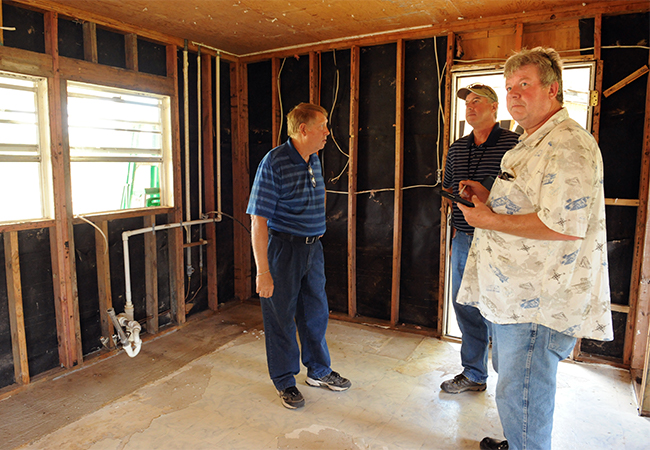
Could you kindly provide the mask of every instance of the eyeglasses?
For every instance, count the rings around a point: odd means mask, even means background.
[[[308,171],[310,175],[311,181],[312,186],[315,188],[317,184],[313,171],[311,165],[308,164]]]

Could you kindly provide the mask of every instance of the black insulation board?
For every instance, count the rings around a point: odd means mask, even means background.
[[[346,166],[348,159],[342,152],[349,154],[350,83],[350,50],[337,50],[321,53],[321,104],[328,112],[328,120],[331,134],[324,148],[319,154],[323,168],[323,174],[327,191],[348,192],[348,170]],[[326,288],[330,310],[346,314],[348,310],[348,262],[347,258],[348,194],[326,193],[326,217],[327,231],[322,240],[324,249],[325,269],[327,281]],[[340,146],[340,151],[335,142]]]
[[[11,331],[8,302],[7,285],[5,282],[0,282],[0,389],[15,382],[11,335]],[[0,236],[0,280],[6,280],[4,244],[4,239]]]
[[[439,92],[437,75],[444,65],[446,56],[446,37],[432,39],[407,41],[405,51],[404,157],[404,186],[433,185],[437,182],[438,170],[442,164],[444,130],[437,124],[442,123],[438,116],[438,92],[444,93],[444,78],[440,77],[443,84]],[[433,193],[431,188],[419,187],[403,191],[403,224],[400,295],[400,321],[432,328],[437,327],[440,259],[440,220],[441,198]],[[434,48],[434,42],[437,48],[438,64]]]
[[[123,34],[117,33],[98,27],[96,29],[98,63],[125,69],[126,67],[126,58],[125,39]]]
[[[603,155],[604,169],[605,194],[606,198],[638,198],[643,144],[644,120],[648,74],[646,74],[607,97],[601,95],[601,119],[599,137],[599,144]],[[607,46],[624,45],[628,46],[641,45],[647,46],[650,39],[650,14],[627,14],[629,15],[603,16],[602,24],[603,92],[635,71],[648,64],[648,50],[641,48],[603,48]]]
[[[221,193],[222,208],[224,213],[234,216],[233,202],[232,141],[231,113],[230,98],[230,63],[226,61],[220,61],[220,78],[221,94],[220,98],[221,142],[221,184],[222,188]],[[217,238],[217,267],[218,297],[220,304],[235,299],[234,280],[234,227],[242,227],[238,223],[223,215],[223,220],[217,224],[216,232]],[[213,80],[213,93],[216,93],[216,84]],[[217,191],[217,180],[215,175],[215,194]],[[215,146],[215,174],[216,172],[216,144]],[[213,105],[216,112],[216,96]],[[214,137],[216,143],[216,132]]]
[[[167,76],[166,53],[166,47],[163,45],[155,43],[139,38],[137,40],[138,64],[138,71],[155,75],[163,76]]]
[[[598,356],[620,359],[622,360],[624,356],[624,348],[627,314],[614,311],[612,313],[614,336],[614,341],[603,341],[588,339],[584,339],[580,340],[580,348],[583,353]]]
[[[74,225],[75,260],[77,279],[82,350],[84,355],[100,349],[102,345],[100,341],[101,329],[98,295],[97,262],[95,244],[95,228],[89,224]]]
[[[85,58],[84,51],[83,26],[81,22],[68,20],[59,17],[58,22],[58,38],[59,52],[60,56],[82,60]]]
[[[255,104],[249,107],[249,181],[252,186],[259,164],[266,154],[275,146],[272,140],[272,73],[271,60],[256,63],[248,64],[248,88],[249,104],[251,99],[255,99]],[[251,276],[251,292],[256,293],[256,276]],[[284,83],[292,83],[290,77],[296,73],[289,71],[284,73],[287,77]],[[256,274],[256,265],[252,259],[252,274]]]
[[[3,31],[3,45],[7,47],[17,48],[40,53],[45,53],[44,20],[43,14],[39,12],[26,9],[11,5],[6,2],[1,2],[3,27],[15,27],[16,31]]]
[[[29,368],[31,377],[58,366],[59,362],[57,332],[50,247],[50,234],[48,229],[39,229],[18,232],[23,304]]]
[[[279,75],[280,81],[280,85],[282,116],[281,142],[286,141],[287,137],[286,116],[294,106],[302,102],[310,102],[309,81],[309,55],[297,55],[293,57],[284,58],[281,63],[281,70]],[[249,94],[249,105],[252,99]]]
[[[362,48],[360,52],[360,69],[357,191],[375,190],[394,187],[395,135],[395,119],[396,43]],[[394,191],[383,191],[357,195],[357,310],[360,315],[386,320],[390,318],[393,240]]]

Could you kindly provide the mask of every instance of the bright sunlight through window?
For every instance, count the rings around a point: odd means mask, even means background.
[[[0,72],[0,190],[3,194],[0,201],[0,222],[18,221],[48,218],[52,218],[51,173],[47,119],[46,79],[23,76]]]
[[[169,97],[78,83],[68,82],[68,112],[73,208],[74,214],[79,214],[167,205],[164,194],[168,168],[170,164]]]

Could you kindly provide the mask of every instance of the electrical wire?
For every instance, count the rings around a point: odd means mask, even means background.
[[[209,211],[203,215],[207,217],[210,214],[219,214],[225,216],[231,219],[239,224],[250,234],[250,230],[246,227],[246,225],[239,220],[232,216],[228,214],[224,213],[220,211]]]
[[[283,126],[284,118],[283,112],[283,108],[281,92],[281,76],[282,70],[286,61],[286,56],[283,60],[282,64],[278,73],[277,82],[277,87],[279,103],[280,111],[280,128],[278,132],[278,136],[276,146],[279,146],[281,142],[281,134]]]
[[[108,241],[107,237],[101,228],[99,228],[96,224],[91,221],[80,215],[76,215],[73,217],[80,219],[96,228],[102,236],[104,240],[105,244],[104,249],[104,254],[106,254],[108,249]]]

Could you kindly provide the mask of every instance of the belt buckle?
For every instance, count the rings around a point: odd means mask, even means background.
[[[316,236],[305,237],[305,243],[310,245],[314,243],[316,243],[315,242],[317,238]]]

